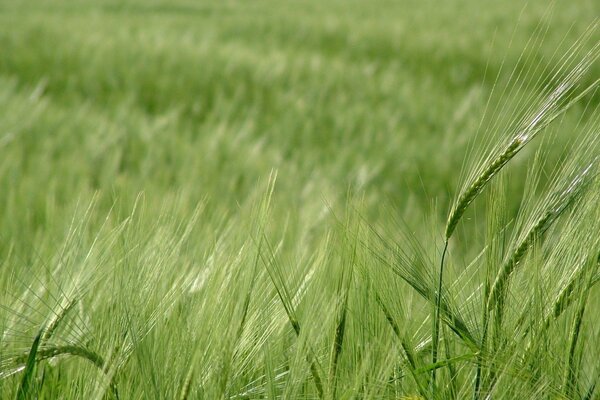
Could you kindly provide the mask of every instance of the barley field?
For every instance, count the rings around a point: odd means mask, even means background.
[[[600,399],[600,88],[600,4],[594,0],[547,1],[403,0],[194,1],[188,0],[0,0],[0,399],[26,399]]]

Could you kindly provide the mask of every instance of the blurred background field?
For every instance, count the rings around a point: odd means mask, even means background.
[[[170,195],[184,203],[175,208],[185,217],[195,203],[207,198],[215,206],[233,213],[273,168],[279,171],[278,205],[294,212],[323,205],[323,197],[334,203],[346,194],[349,187],[364,194],[372,207],[389,200],[399,213],[407,206],[425,211],[436,200],[443,214],[455,190],[467,143],[476,132],[487,98],[503,64],[506,80],[536,28],[547,26],[542,44],[526,50],[521,69],[550,58],[559,44],[571,45],[599,12],[595,2],[558,2],[549,14],[547,2],[533,2],[523,9],[521,2],[483,5],[469,1],[429,2],[220,2],[216,3],[128,2],[4,2],[1,7],[2,151],[1,171],[3,230],[7,236],[33,239],[40,231],[70,220],[75,202],[86,202],[98,190],[105,210],[118,198],[120,204],[129,205],[139,192],[146,192],[146,200],[157,205]]]
[[[367,223],[382,227],[394,241],[400,220],[416,236],[440,239],[424,246],[439,256],[446,215],[462,181],[460,175],[476,134],[495,122],[511,119],[509,113],[487,121],[483,111],[526,98],[548,81],[557,54],[565,53],[600,15],[600,4],[594,0],[545,2],[451,0],[447,1],[151,1],[0,1],[0,288],[2,305],[29,315],[3,351],[27,350],[42,322],[55,312],[62,295],[82,299],[75,323],[89,340],[65,334],[65,341],[84,341],[110,358],[115,341],[143,325],[154,326],[153,312],[184,277],[198,286],[206,266],[255,265],[258,224],[264,228],[284,259],[300,265],[347,257],[346,248],[328,242],[347,211],[357,208]],[[210,297],[211,307],[189,296],[168,304],[189,309],[161,320],[145,341],[132,341],[135,357],[122,368],[122,398],[176,397],[197,353],[187,351],[199,339],[191,333],[208,324],[229,333],[228,323],[199,318],[208,307],[239,312],[234,293]],[[270,362],[287,366],[287,360],[308,376],[307,363],[287,355],[290,331],[274,340],[244,336],[244,340],[277,348],[271,360],[263,347],[234,369],[226,385],[228,397],[243,391]],[[42,396],[86,397],[106,386],[87,363],[54,366],[47,379]],[[469,212],[452,245],[455,259],[468,259],[480,252],[484,230],[480,203]],[[584,105],[598,108],[598,95],[567,113],[543,161],[552,167],[562,157],[571,129],[586,119]],[[528,157],[517,158],[508,171],[507,200],[516,214],[526,180]],[[269,217],[258,219],[256,207],[277,172]],[[255,307],[271,310],[282,323],[267,325],[279,333],[287,320],[275,301],[259,300]],[[315,391],[309,383],[297,387],[279,390],[289,396],[310,397]],[[0,382],[0,394],[13,395],[20,375],[12,375]],[[600,75],[597,62],[585,78],[588,85]],[[512,71],[537,72],[522,84]],[[266,278],[260,296],[276,299]],[[2,326],[14,324],[14,314],[4,311]],[[220,387],[207,370],[202,377],[210,387]],[[417,304],[415,314],[426,315],[429,307]],[[417,343],[429,328],[415,328]],[[325,243],[340,254],[326,256]],[[347,359],[344,368],[363,364]],[[578,50],[583,55],[595,40]],[[347,377],[347,388],[356,384]]]

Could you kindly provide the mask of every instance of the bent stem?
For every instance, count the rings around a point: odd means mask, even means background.
[[[442,293],[443,276],[445,256],[446,256],[448,245],[448,241],[446,238],[440,264],[438,280],[438,286],[436,294],[436,298],[433,323],[432,344],[432,364],[435,365],[438,360],[439,332],[440,328],[440,313]],[[431,388],[432,398],[435,397],[436,379],[436,369],[431,370]]]

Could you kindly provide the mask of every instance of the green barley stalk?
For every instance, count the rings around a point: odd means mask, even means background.
[[[348,305],[350,287],[352,280],[352,274],[355,263],[356,255],[356,241],[353,246],[348,275],[347,277],[343,272],[338,290],[338,298],[341,298],[341,301],[337,308],[337,317],[338,321],[336,326],[333,344],[332,346],[328,377],[331,390],[331,398],[336,400],[337,382],[337,372],[339,357],[341,353],[346,328]]]
[[[16,395],[16,400],[25,400],[31,397],[30,390],[35,370],[36,364],[36,359],[39,346],[41,342],[41,338],[43,334],[44,329],[43,327],[35,338],[29,352],[26,356],[25,371],[22,378],[21,382]]]
[[[437,298],[435,292],[431,286],[425,283],[429,279],[416,273],[412,267],[414,263],[413,257],[406,253],[396,246],[392,246],[380,233],[371,226],[367,225],[370,231],[384,247],[385,251],[390,252],[394,255],[396,261],[392,262],[383,256],[384,251],[378,249],[363,241],[362,244],[376,260],[387,266],[406,283],[411,286],[413,290],[429,303],[435,305]],[[479,344],[463,319],[457,313],[453,308],[448,300],[442,296],[439,303],[440,317],[459,338],[469,347],[474,350],[479,350]],[[410,241],[413,239],[406,237]]]
[[[575,355],[579,336],[589,294],[589,288],[581,296],[579,306],[576,313],[571,330],[567,365],[563,382],[564,394],[566,398],[572,398],[576,375]]]
[[[476,169],[471,182],[461,191],[450,212],[447,221],[445,231],[445,241],[440,263],[433,324],[432,341],[432,357],[433,365],[437,362],[439,339],[439,321],[445,258],[448,248],[449,240],[454,232],[458,223],[471,203],[479,196],[485,187],[495,175],[531,141],[553,121],[591,91],[595,90],[600,80],[594,82],[573,99],[564,104],[564,101],[572,91],[599,55],[600,43],[594,46],[586,55],[564,78],[541,104],[517,130],[517,134],[497,153],[485,158],[482,164]],[[502,276],[499,276],[490,291],[490,299],[498,300],[502,291],[503,284],[522,257],[537,235],[536,230],[544,231],[563,210],[553,210],[539,221],[540,225],[534,227],[531,233],[517,249],[513,256],[504,266]],[[435,369],[432,373],[431,387],[433,396],[435,393]],[[476,393],[479,382],[479,375],[475,381]],[[487,335],[487,327],[484,327],[484,335]],[[485,310],[490,307],[486,303]],[[486,324],[488,318],[484,318]],[[475,392],[475,398],[479,397]]]
[[[338,323],[336,326],[335,335],[332,347],[332,353],[329,371],[329,382],[331,389],[331,398],[336,400],[337,376],[337,370],[339,357],[341,353],[344,337],[347,318],[347,312],[348,294],[346,290],[340,309],[338,319]]]
[[[455,367],[453,363],[449,363],[448,365],[450,384],[449,382],[450,390],[450,398],[455,398],[458,392],[457,379],[457,372]],[[451,344],[449,336],[446,333],[446,326],[442,326],[442,334],[444,339],[445,357],[447,360],[452,359],[451,347],[450,344]]]
[[[448,247],[448,240],[446,240],[444,246],[441,259],[438,278],[437,290],[435,294],[435,302],[433,323],[432,342],[432,364],[436,364],[438,360],[439,333],[440,331],[440,315],[442,300],[442,290],[443,282],[444,262]],[[431,372],[430,389],[433,397],[435,397],[436,375],[437,369],[432,369]]]
[[[505,210],[504,205],[506,200],[505,179],[500,179],[499,183],[490,194],[491,202],[490,217],[490,223],[487,224],[487,235],[491,240],[489,244],[486,248],[488,255],[486,263],[486,268],[485,279],[483,289],[483,298],[486,299],[490,291],[491,283],[492,270],[496,268],[496,264],[502,250],[501,242],[496,238],[504,239],[506,233],[505,216]],[[488,315],[486,311],[485,300],[482,305],[482,312],[483,316],[482,320],[483,330],[481,342],[481,350],[478,355],[475,377],[473,395],[473,399],[476,400],[480,399],[482,388],[481,389],[484,359],[484,354],[487,349],[487,343]]]

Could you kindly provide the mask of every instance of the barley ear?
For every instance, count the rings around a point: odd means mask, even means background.
[[[468,207],[482,191],[490,180],[517,154],[546,127],[586,95],[595,90],[599,84],[599,80],[595,81],[567,102],[568,96],[571,95],[586,73],[600,55],[600,42],[582,58],[580,62],[576,65],[556,84],[554,89],[547,95],[535,109],[536,111],[528,114],[526,118],[520,122],[507,146],[498,153],[492,152],[476,170],[472,181],[460,194],[449,214],[446,225],[445,234],[446,242],[451,237],[459,221]]]
[[[577,289],[582,290],[589,291],[600,281],[600,277],[596,275],[592,275],[589,281],[584,284],[585,276],[588,273],[587,268],[584,267],[579,269],[576,275],[565,285],[556,298],[545,317],[542,327],[543,330],[548,329],[553,321],[559,318],[562,314],[571,304],[575,299],[575,293]],[[600,266],[600,254],[598,254],[593,262],[597,270]]]
[[[518,136],[512,140],[502,153],[487,166],[482,174],[464,191],[460,195],[449,215],[446,226],[445,235],[446,241],[451,237],[459,221],[468,207],[477,196],[481,193],[485,186],[501,169],[505,165],[512,159],[525,144],[523,140]]]
[[[35,348],[35,353],[33,352],[34,346],[32,346],[32,350],[27,354],[16,358],[16,362],[18,365],[26,362],[26,371],[30,369],[30,362],[36,363],[48,359],[50,359],[64,355],[68,355],[80,358],[86,360],[95,366],[99,370],[105,374],[109,373],[108,372],[106,363],[102,356],[97,353],[82,346],[72,345],[53,346],[40,348],[40,344],[43,333],[46,329],[42,329],[34,342]],[[110,386],[113,396],[118,399],[119,398],[117,389],[115,383],[111,381]],[[16,398],[21,399],[21,397]]]
[[[496,306],[500,314],[500,320],[506,290],[510,277],[530,248],[550,227],[558,218],[558,217],[581,197],[591,180],[592,174],[592,168],[596,163],[596,159],[571,181],[567,188],[553,196],[550,201],[550,205],[542,215],[529,229],[515,248],[515,249],[502,266],[496,277],[489,293],[487,304],[488,311],[491,311],[492,307]]]
[[[59,312],[54,314],[53,316],[47,324],[47,329],[46,327],[44,331],[42,337],[42,342],[44,343],[50,339],[53,335],[61,322],[69,312],[77,303],[76,298],[74,297],[67,301],[66,305],[61,307]]]

